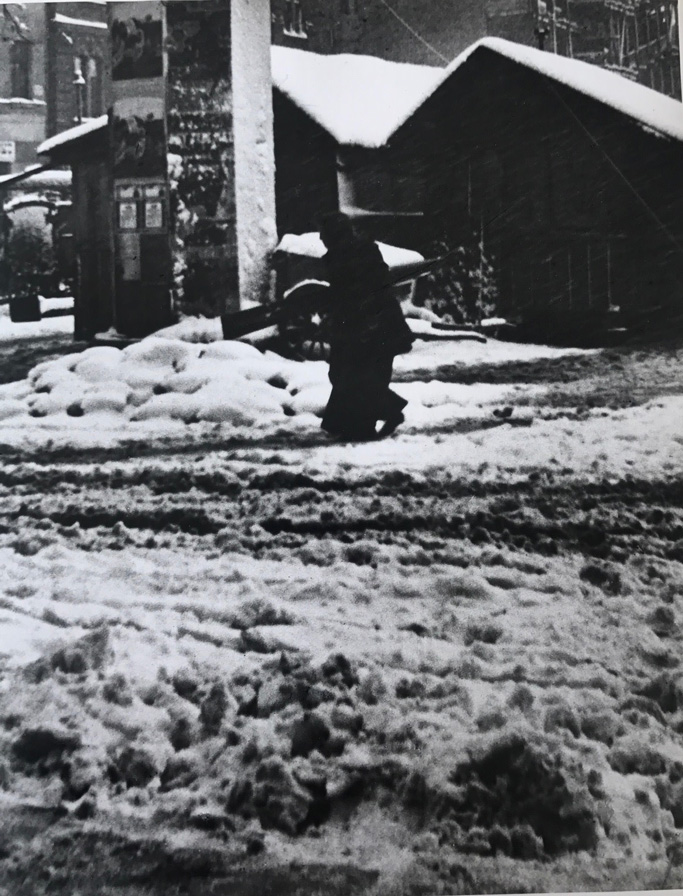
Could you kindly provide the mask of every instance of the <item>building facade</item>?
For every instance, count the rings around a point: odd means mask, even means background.
[[[474,41],[486,36],[496,36],[596,64],[671,96],[681,98],[681,80],[677,0],[287,0],[271,0],[272,43],[326,54],[349,53],[373,55],[392,61],[429,65],[446,65]]]
[[[41,4],[26,4],[23,9],[17,4],[4,4],[0,10],[0,175],[10,174],[23,169],[36,161],[35,148],[45,136],[46,106],[45,89],[45,7]]]
[[[109,42],[106,4],[102,2],[58,2],[41,4],[44,9],[47,46],[45,64],[47,114],[46,119],[46,136],[48,137],[72,127],[82,119],[95,118],[106,112],[110,81]]]
[[[438,66],[448,62],[473,42],[486,34],[486,17],[483,0],[460,0],[456,3],[445,3],[441,0],[391,0],[391,5],[378,0],[271,0],[271,12],[273,43],[320,53],[348,53],[374,55],[388,60]]]
[[[35,149],[47,137],[71,127],[84,118],[95,117],[105,111],[108,86],[106,6],[103,2],[55,3],[8,3],[0,5],[0,176],[21,171],[37,162]]]

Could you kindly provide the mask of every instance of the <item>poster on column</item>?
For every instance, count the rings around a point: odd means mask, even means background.
[[[112,4],[111,20],[113,113],[113,165],[115,178],[166,176],[165,95],[163,37],[163,7],[161,2],[143,2],[123,2]]]
[[[137,79],[161,78],[163,74],[163,10],[161,2],[120,2],[113,4],[111,32],[112,42],[112,81],[116,82]]]
[[[151,96],[126,97],[115,104],[113,118],[113,133],[114,175],[117,179],[135,177],[151,177],[164,174],[166,166],[166,148],[163,98]]]

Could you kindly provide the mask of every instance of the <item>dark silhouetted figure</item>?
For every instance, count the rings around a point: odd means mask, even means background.
[[[330,289],[329,327],[331,351],[329,377],[333,388],[322,422],[322,427],[335,437],[351,440],[367,440],[390,434],[404,419],[403,410],[407,402],[389,389],[395,356],[410,350],[414,338],[405,321],[398,302],[388,289],[388,269],[375,242],[356,234],[348,217],[340,213],[325,217],[321,223],[320,236],[328,251],[324,257]],[[377,421],[384,421],[384,425],[377,434]]]

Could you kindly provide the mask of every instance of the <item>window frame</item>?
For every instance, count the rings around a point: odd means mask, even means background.
[[[74,57],[74,61],[78,64],[81,76],[84,81],[82,99],[82,110],[83,118],[96,118],[103,114],[104,106],[103,83],[103,63],[101,57],[87,53],[82,53]],[[93,67],[90,63],[94,63],[94,74]]]
[[[32,43],[25,40],[16,40],[11,43],[10,50],[10,92],[12,98],[33,100],[32,80],[33,60]],[[16,57],[21,47],[19,58]]]

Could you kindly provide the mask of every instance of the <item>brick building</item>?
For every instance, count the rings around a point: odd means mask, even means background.
[[[27,4],[23,10],[16,4],[5,4],[0,11],[0,176],[22,170],[28,165],[36,161],[35,148],[45,136],[46,103],[45,98],[45,12],[42,4]]]
[[[481,0],[460,0],[456,3],[439,0],[392,0],[391,9],[380,0],[271,0],[271,12],[273,43],[319,53],[349,53],[373,55],[393,61],[439,66],[450,60],[474,41],[486,34],[485,3]]]
[[[80,119],[95,118],[106,112],[109,72],[109,53],[106,2],[57,2],[41,4],[44,9],[47,45],[45,74],[46,78],[45,96],[47,104],[46,133],[48,137],[74,126]]]
[[[470,44],[484,36],[496,36],[596,64],[678,99],[681,95],[680,55],[676,0],[492,0],[271,0],[272,36],[273,44],[325,54],[353,53],[377,56],[386,60],[436,66],[449,63]]]
[[[107,86],[106,45],[108,40],[105,2],[55,3],[5,3],[0,7],[0,176],[22,171],[37,161],[35,149],[46,137],[73,126],[79,118],[95,117],[104,111]]]

